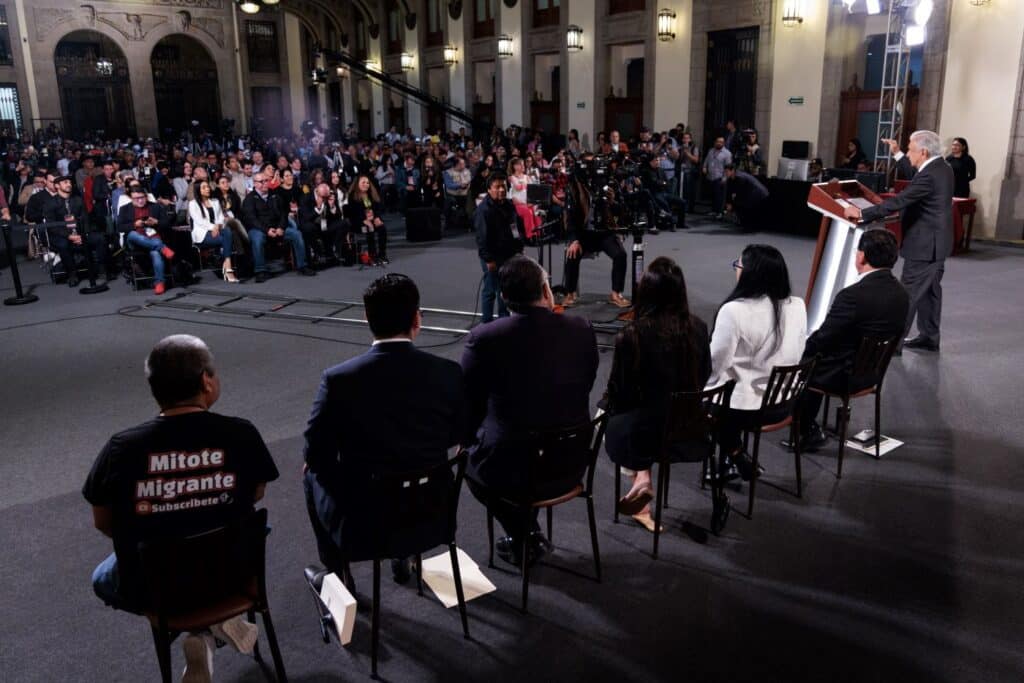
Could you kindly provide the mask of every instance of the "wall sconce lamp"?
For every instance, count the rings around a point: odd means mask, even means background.
[[[675,25],[676,15],[675,11],[666,8],[659,11],[657,18],[657,35],[659,41],[669,41],[674,40],[676,36],[675,29]]]
[[[409,71],[413,70],[414,66],[414,60],[413,55],[409,53],[403,52],[400,56],[400,63],[402,71]]]
[[[443,49],[443,60],[445,65],[450,66],[456,65],[458,61],[458,48],[452,44],[448,43]]]
[[[579,25],[572,24],[567,27],[567,49],[570,51],[581,51],[583,48],[583,30]]]
[[[509,58],[513,56],[513,42],[511,37],[507,34],[502,34],[498,37],[497,46],[497,54],[499,58]]]
[[[338,65],[336,68],[336,74],[338,78],[347,78],[349,75],[349,68],[345,65]]]

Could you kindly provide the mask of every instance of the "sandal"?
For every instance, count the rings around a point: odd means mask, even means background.
[[[649,513],[640,513],[632,515],[631,516],[636,522],[652,533],[654,533],[655,527],[654,519]],[[663,533],[664,531],[664,525],[658,530]]]
[[[620,515],[634,516],[646,507],[650,503],[653,498],[653,493],[649,488],[641,491],[633,498],[621,497],[617,504],[617,509]]]

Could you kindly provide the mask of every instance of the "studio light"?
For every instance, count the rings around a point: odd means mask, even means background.
[[[239,0],[238,6],[241,11],[248,14],[257,14],[260,10],[260,4],[254,0]]]
[[[269,6],[273,6],[279,4],[280,0],[262,0],[263,4]]]
[[[922,27],[926,25],[933,11],[933,0],[920,0],[916,7],[914,9],[914,20],[916,24]]]
[[[922,45],[925,40],[925,27],[920,25],[910,25],[906,27],[905,40],[906,44],[912,47]]]
[[[674,40],[676,36],[675,29],[676,12],[666,8],[659,11],[657,19],[657,35],[659,41],[669,41]]]
[[[498,37],[497,46],[497,54],[499,58],[509,58],[513,56],[513,42],[511,37],[507,34],[502,34]]]
[[[867,10],[868,14],[874,15],[881,13],[881,7],[880,0],[866,0]]]
[[[453,66],[457,64],[458,60],[458,48],[452,44],[447,44],[443,49],[443,60],[446,66]]]
[[[790,27],[801,25],[804,19],[802,9],[802,4],[801,0],[786,0],[783,10],[782,21],[783,26]]]
[[[583,48],[583,29],[577,25],[572,24],[567,27],[567,49],[570,51],[581,51]]]
[[[855,4],[857,0],[842,0],[842,4],[845,5],[848,13],[852,13],[853,9],[853,5]]]
[[[402,71],[409,71],[413,70],[414,59],[412,54],[404,52],[400,56],[400,63]]]

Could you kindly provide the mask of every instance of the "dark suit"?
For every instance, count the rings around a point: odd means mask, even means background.
[[[546,308],[530,307],[527,312],[500,319],[474,328],[467,339],[462,359],[469,418],[464,443],[476,442],[469,459],[467,481],[475,496],[490,508],[510,536],[518,539],[524,531],[519,513],[500,504],[492,494],[514,494],[526,484],[522,456],[516,445],[528,431],[567,427],[590,420],[590,395],[599,362],[595,334],[587,320],[578,316],[556,314]],[[560,493],[577,482],[555,482],[552,493]]]
[[[888,269],[880,269],[865,274],[860,281],[843,289],[837,294],[823,323],[807,340],[804,352],[804,359],[820,355],[809,385],[832,392],[855,391],[874,384],[878,377],[851,377],[855,357],[862,338],[867,337],[878,339],[897,338],[903,333],[909,305],[909,295]],[[822,395],[814,392],[805,392],[801,423],[805,432],[810,429],[820,407]]]
[[[899,172],[913,176],[910,184],[899,194],[863,211],[863,221],[878,220],[895,211],[900,211],[902,234],[901,255],[904,260],[902,282],[911,298],[905,327],[908,331],[916,313],[919,334],[935,343],[939,343],[942,295],[941,282],[944,271],[944,260],[952,252],[953,240],[952,202],[954,187],[954,174],[948,163],[939,156],[928,163],[923,170],[915,172],[905,155],[899,162]]]
[[[385,472],[401,472],[443,462],[447,459],[447,449],[459,442],[464,424],[464,399],[462,373],[457,363],[417,350],[411,342],[389,342],[376,345],[362,355],[324,371],[305,434],[306,492],[307,504],[322,559],[329,568],[338,569],[338,550],[361,546],[367,539],[355,535],[361,514],[373,514],[375,504],[363,494],[370,474]],[[445,528],[422,528],[417,531],[425,536],[444,535]],[[351,533],[346,534],[346,522],[351,522]]]
[[[95,281],[99,267],[105,267],[108,259],[108,250],[105,236],[102,230],[93,230],[90,225],[87,212],[81,198],[76,195],[64,198],[57,194],[44,203],[42,219],[45,222],[60,222],[73,227],[75,233],[81,237],[81,244],[76,245],[67,238],[72,232],[72,228],[50,228],[48,232],[51,245],[59,254],[69,277],[77,279],[77,269],[75,264],[74,255],[80,253],[86,257],[90,280]],[[68,217],[74,218],[67,222]]]
[[[298,218],[299,228],[303,235],[307,248],[313,249],[316,242],[322,241],[326,257],[334,257],[336,253],[340,253],[339,244],[344,235],[343,225],[344,221],[341,209],[335,201],[333,205],[325,201],[318,210],[315,193],[310,193],[299,202]]]

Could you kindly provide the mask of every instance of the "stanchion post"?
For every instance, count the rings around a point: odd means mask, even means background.
[[[3,234],[3,238],[9,261],[10,269],[15,288],[15,296],[4,299],[4,304],[9,306],[29,304],[38,301],[38,297],[30,293],[26,295],[23,291],[20,275],[12,244],[11,235],[11,225],[9,221],[0,222],[0,230]]]

